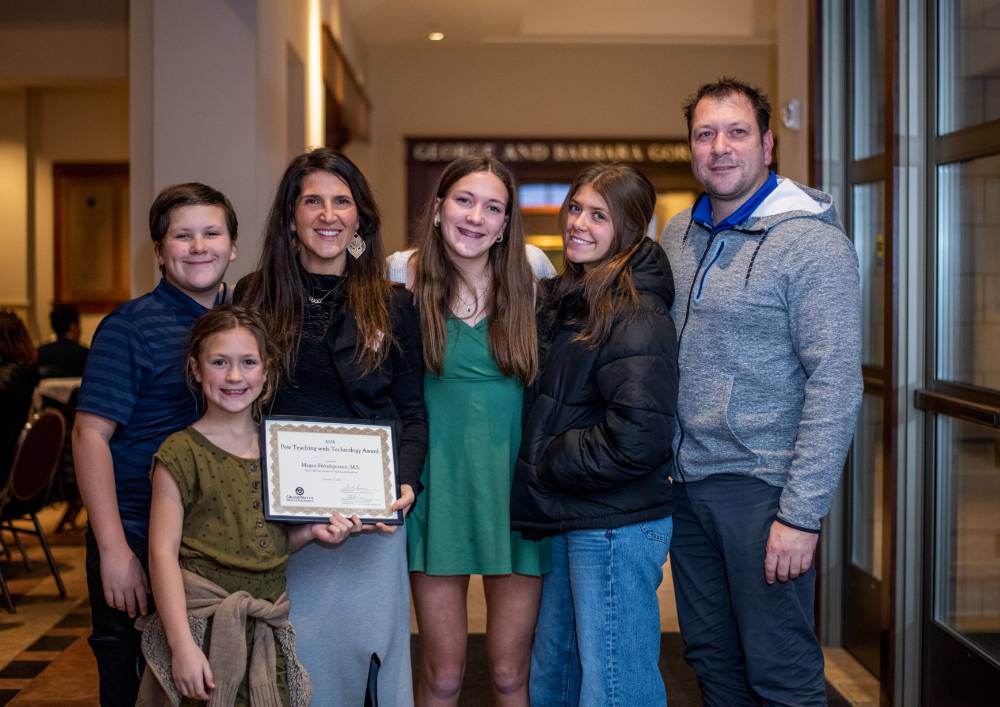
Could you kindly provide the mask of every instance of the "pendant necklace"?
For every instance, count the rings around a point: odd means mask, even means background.
[[[460,318],[466,318],[470,317],[479,310],[479,304],[481,300],[477,296],[471,303],[467,301],[456,291],[456,299],[461,303],[465,316]],[[485,300],[489,288],[485,288],[480,297]]]

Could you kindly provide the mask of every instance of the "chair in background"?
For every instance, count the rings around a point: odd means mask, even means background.
[[[27,557],[18,535],[24,533],[38,537],[61,597],[66,598],[66,590],[37,515],[43,506],[60,461],[65,436],[65,420],[57,410],[46,409],[27,423],[19,444],[9,478],[0,496],[0,525],[11,533],[27,565]],[[5,582],[0,574],[0,586],[10,612],[15,613],[13,602]],[[16,520],[30,520],[34,529],[15,524]]]

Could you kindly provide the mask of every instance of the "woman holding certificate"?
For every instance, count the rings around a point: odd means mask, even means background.
[[[496,705],[528,705],[527,683],[532,639],[542,585],[541,576],[549,567],[548,544],[528,542],[509,527],[509,497],[511,477],[520,439],[523,388],[536,376],[537,364],[534,305],[535,280],[528,262],[513,176],[505,166],[490,157],[457,159],[445,168],[425,215],[417,254],[394,254],[388,263],[395,278],[407,280],[419,305],[426,371],[425,393],[430,421],[429,454],[422,478],[427,490],[407,522],[411,582],[421,641],[420,673],[415,700],[421,706],[458,704],[464,670],[467,636],[467,592],[470,574],[482,574],[488,614],[486,641]]]
[[[238,302],[261,313],[282,355],[284,376],[267,414],[305,416],[393,424],[398,435],[396,473],[400,483],[400,496],[391,509],[406,512],[415,500],[427,445],[427,417],[423,399],[423,372],[419,321],[409,293],[385,280],[379,214],[366,179],[347,157],[322,147],[296,157],[283,174],[268,217],[258,271],[241,280],[235,293]],[[412,705],[405,529],[379,524],[376,531],[356,534],[337,547],[313,543],[297,553],[288,564],[288,587],[300,658],[313,679],[316,704],[359,705],[376,678],[380,705]]]
[[[675,330],[669,311],[674,295],[671,269],[661,246],[646,237],[657,197],[650,180],[628,165],[595,165],[583,171],[572,184],[560,212],[567,266],[560,276],[547,282],[539,315],[540,373],[532,386],[511,494],[511,526],[535,537],[552,537],[552,571],[546,576],[531,661],[530,698],[535,705],[665,705],[667,699],[659,669],[660,625],[657,592],[672,533],[672,493],[669,481],[677,395],[677,354]]]

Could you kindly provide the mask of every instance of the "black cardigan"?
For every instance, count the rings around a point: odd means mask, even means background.
[[[394,343],[384,363],[373,372],[363,374],[355,358],[359,335],[354,313],[347,307],[339,308],[327,330],[326,347],[330,355],[328,363],[338,378],[345,402],[356,418],[372,421],[398,422],[397,469],[399,484],[409,484],[417,495],[423,489],[420,480],[428,443],[428,418],[423,395],[424,369],[422,355],[422,343],[419,318],[409,292],[401,286],[393,285],[390,297],[390,322]],[[234,301],[239,304],[245,296],[250,280],[257,275],[253,273],[240,280],[235,289]],[[316,412],[302,409],[296,413],[308,417]]]
[[[673,282],[667,258],[659,246],[647,240],[629,263],[640,298],[637,311],[617,315],[607,342],[593,349],[571,340],[581,327],[572,323],[586,314],[580,296],[572,296],[543,308],[539,315],[541,373],[528,392],[523,435],[514,474],[511,498],[511,527],[535,538],[581,529],[612,528],[665,517],[674,511],[669,476],[673,464],[671,446],[676,426],[677,374],[676,332],[668,310],[673,299]]]

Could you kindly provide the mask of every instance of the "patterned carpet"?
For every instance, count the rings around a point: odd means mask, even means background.
[[[68,593],[68,598],[60,599],[39,546],[27,543],[32,567],[27,569],[15,549],[10,559],[0,558],[0,569],[12,592],[17,611],[14,615],[0,607],[0,706],[23,707],[95,707],[99,705],[96,665],[86,640],[90,632],[90,616],[85,580],[82,532],[50,534],[54,554]],[[687,707],[701,704],[695,676],[682,659],[682,645],[677,633],[663,633],[660,662],[671,707]],[[469,655],[461,705],[491,705],[490,683],[483,635],[474,632],[469,639]],[[853,704],[829,685],[828,692],[831,707],[840,707]],[[413,635],[414,658],[419,651],[419,636]]]
[[[700,693],[695,673],[683,660],[683,645],[678,633],[663,633],[661,641],[660,668],[667,690],[669,707],[696,707],[701,705]],[[486,655],[484,635],[479,634],[469,635],[467,666],[460,703],[461,707],[485,707],[492,704],[489,671]],[[837,690],[828,684],[827,689],[829,707],[850,707],[851,703],[841,696]],[[419,648],[419,635],[414,635],[411,642],[415,675]]]

